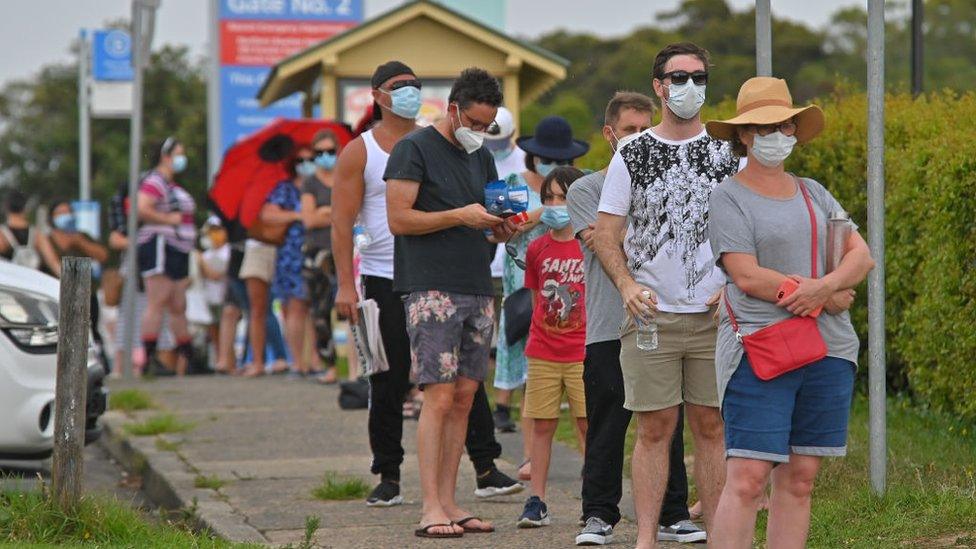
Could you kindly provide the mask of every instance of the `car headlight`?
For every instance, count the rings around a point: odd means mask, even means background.
[[[0,286],[0,329],[19,347],[28,352],[45,353],[55,351],[58,341],[58,315],[59,305],[57,301],[41,294]]]

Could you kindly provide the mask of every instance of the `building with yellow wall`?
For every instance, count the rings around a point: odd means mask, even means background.
[[[321,117],[354,123],[371,103],[369,79],[377,66],[392,59],[403,61],[413,69],[424,83],[423,96],[425,106],[420,115],[430,120],[444,112],[448,93],[453,80],[464,68],[476,66],[486,69],[502,81],[506,104],[517,118],[522,105],[533,100],[566,77],[567,61],[553,53],[509,36],[442,5],[428,0],[409,2],[283,60],[273,67],[258,94],[262,107],[298,92],[304,93],[303,114],[310,117],[317,102]]]

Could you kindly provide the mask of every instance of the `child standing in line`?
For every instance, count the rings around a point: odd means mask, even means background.
[[[587,426],[583,379],[583,363],[585,351],[585,290],[583,257],[579,242],[575,239],[566,206],[566,194],[570,185],[584,174],[576,168],[564,166],[554,169],[543,181],[540,192],[544,208],[541,220],[550,230],[529,244],[526,254],[525,286],[533,292],[533,314],[525,352],[528,362],[524,415],[535,420],[531,449],[532,474],[531,494],[517,523],[519,528],[532,528],[548,525],[550,521],[545,499],[552,444],[559,418],[562,395],[567,394],[572,415],[575,420],[581,449],[584,445]]]

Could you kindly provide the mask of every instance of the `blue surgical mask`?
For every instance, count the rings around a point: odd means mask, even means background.
[[[186,155],[176,155],[172,157],[173,169],[174,173],[181,173],[186,169],[188,161]]]
[[[566,205],[550,206],[548,205],[543,207],[543,212],[541,215],[541,222],[553,229],[558,230],[563,228],[570,223],[570,218]]]
[[[315,159],[315,164],[319,167],[326,170],[332,170],[336,164],[337,158],[337,154],[324,153],[320,153]]]
[[[58,214],[52,218],[52,222],[55,228],[67,232],[75,232],[77,228],[76,219],[73,213]]]
[[[559,164],[554,162],[552,163],[548,163],[536,162],[536,173],[543,177],[547,177]]]
[[[316,165],[311,161],[303,161],[296,164],[296,173],[303,177],[309,177],[315,174],[316,169]]]
[[[381,89],[381,91],[391,96],[392,106],[389,110],[394,114],[403,118],[410,119],[416,119],[422,105],[421,94],[420,89],[414,86],[405,86],[389,92]]]

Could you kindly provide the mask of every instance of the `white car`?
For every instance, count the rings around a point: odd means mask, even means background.
[[[0,459],[43,459],[50,455],[53,447],[56,368],[60,281],[37,271],[0,260],[0,370]],[[103,386],[105,369],[94,346],[89,345],[85,443],[91,443],[99,437],[100,431],[97,421],[106,408],[107,393]]]

